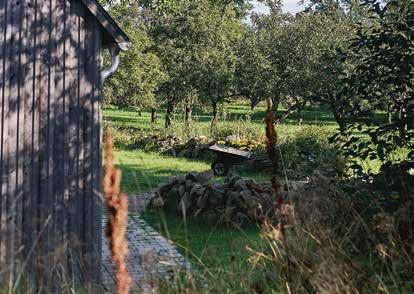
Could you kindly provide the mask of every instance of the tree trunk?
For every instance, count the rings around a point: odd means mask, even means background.
[[[157,113],[157,109],[154,107],[152,107],[151,110],[151,123],[154,124],[156,123],[158,118]]]
[[[281,123],[288,117],[293,113],[296,111],[297,107],[300,107],[296,104],[294,104],[289,107],[286,112],[281,115],[276,117],[275,122],[276,124],[280,124]]]
[[[185,122],[187,127],[189,127],[191,125],[192,119],[192,107],[188,106],[186,106],[185,111]]]
[[[251,104],[250,107],[251,105],[251,111],[254,111],[258,104],[259,104],[260,100],[261,99],[255,99],[251,98],[250,100]]]
[[[218,112],[217,105],[217,101],[212,101],[212,107],[213,111],[211,125],[211,130],[210,130],[213,135],[214,132],[216,127],[217,121]]]
[[[166,113],[165,122],[165,128],[167,128],[171,127],[172,123],[172,115],[174,106],[172,100],[168,100]]]
[[[273,107],[272,107],[274,114],[275,112],[275,114],[277,118],[277,113],[279,106],[281,98],[279,97],[273,97],[272,99]]]
[[[141,117],[142,115],[142,111],[140,108],[138,111],[138,116]]]
[[[403,107],[405,106],[400,106],[398,114],[399,121],[398,125],[399,129],[400,137],[404,139],[406,138],[407,130],[408,130],[407,113],[405,108]]]
[[[391,104],[388,104],[387,109],[387,116],[388,124],[391,124],[392,122],[392,109]]]
[[[299,106],[297,110],[297,123],[298,125],[302,125],[303,121],[302,112],[302,106]]]
[[[336,122],[338,123],[340,132],[342,135],[346,135],[347,132],[345,119],[345,115],[343,111],[342,112],[340,111],[338,105],[334,102],[338,101],[338,98],[334,95],[330,97],[329,102],[330,100],[329,104],[331,109],[331,111],[334,116]]]
[[[334,108],[332,106],[332,112],[337,123],[338,123],[340,132],[343,135],[347,134],[346,133],[346,124],[342,114]]]

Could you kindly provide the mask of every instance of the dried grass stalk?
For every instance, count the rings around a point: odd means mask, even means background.
[[[267,98],[266,127],[266,134],[267,140],[266,145],[268,156],[272,163],[272,176],[271,183],[274,190],[278,205],[276,212],[280,217],[278,226],[280,230],[281,238],[285,246],[286,250],[286,264],[287,266],[285,271],[286,281],[285,289],[287,293],[291,293],[289,285],[292,281],[291,274],[292,261],[291,263],[287,237],[286,230],[286,221],[292,209],[291,205],[284,203],[284,198],[281,189],[281,185],[277,175],[279,171],[279,155],[277,151],[277,144],[278,138],[276,130],[274,124],[275,120],[275,116],[272,110],[272,100]]]
[[[118,293],[123,294],[127,294],[130,289],[132,281],[130,274],[127,269],[125,260],[128,252],[128,243],[125,237],[128,217],[128,199],[126,195],[121,193],[120,186],[122,175],[120,170],[115,168],[114,163],[114,157],[113,148],[114,150],[113,138],[109,133],[106,137],[105,148],[105,174],[103,183],[104,187],[105,203],[108,213],[108,221],[106,231],[106,236],[109,241],[112,258],[118,268],[116,278]]]
[[[281,190],[281,185],[277,176],[279,169],[279,156],[276,148],[278,139],[277,133],[274,126],[275,116],[272,110],[272,103],[271,99],[267,99],[267,109],[265,123],[266,121],[266,139],[267,137],[266,147],[268,156],[271,161],[272,165],[272,173],[273,175],[271,180],[275,193],[279,206],[283,203],[283,198]]]

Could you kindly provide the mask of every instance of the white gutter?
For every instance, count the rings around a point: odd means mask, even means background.
[[[120,52],[120,48],[117,43],[112,43],[109,48],[109,51],[111,55],[111,67],[109,68],[103,69],[101,73],[101,81],[102,87],[107,78],[108,78],[113,74],[115,73],[119,66],[120,62],[119,54]]]
[[[101,86],[103,90],[103,88],[104,82],[112,75],[116,72],[119,67],[120,61],[119,55],[121,50],[125,51],[129,49],[131,45],[131,43],[113,43],[108,47],[111,57],[111,67],[102,70],[101,73]],[[103,146],[103,100],[101,95],[100,108],[100,110],[99,119],[101,123],[100,124],[100,145]]]

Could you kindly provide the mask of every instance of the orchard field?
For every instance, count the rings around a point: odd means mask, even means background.
[[[283,1],[146,0],[142,1],[104,1],[136,45],[121,55],[121,69],[105,84],[105,129],[114,134],[118,165],[123,171],[122,189],[130,195],[139,195],[168,185],[170,177],[209,169],[214,156],[206,149],[214,142],[265,156],[269,152],[277,157],[270,168],[238,166],[232,170],[230,177],[214,179],[210,186],[220,186],[224,192],[210,193],[208,199],[219,194],[225,207],[205,207],[199,197],[187,203],[188,217],[177,208],[189,197],[184,190],[182,195],[159,196],[163,203],[178,198],[172,209],[148,209],[143,216],[151,225],[175,242],[198,270],[194,275],[185,275],[162,288],[162,293],[203,292],[206,288],[213,293],[339,292],[392,293],[410,289],[413,266],[411,243],[413,239],[414,136],[413,127],[413,2],[409,0],[367,1],[304,1],[301,12],[293,14],[283,10]],[[244,205],[238,213],[254,217],[267,205],[260,202],[245,204],[257,191],[240,191],[233,206],[232,179],[244,179],[263,192],[274,176],[282,181],[286,203],[278,194],[278,205],[267,207],[274,215],[243,227],[235,223],[208,222],[203,212],[228,216]],[[265,118],[270,116],[266,106],[271,100],[276,119],[267,123],[268,130],[274,125],[277,132],[277,145],[266,148],[266,142],[276,140],[265,136]],[[253,9],[258,1],[266,8],[264,13]],[[288,183],[305,185],[291,191]]]

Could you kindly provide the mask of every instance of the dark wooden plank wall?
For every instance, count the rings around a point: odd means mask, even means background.
[[[100,99],[100,68],[102,28],[79,0],[0,0],[0,121],[0,266],[0,278],[8,278],[25,266],[27,271],[37,274],[34,279],[51,285],[61,273],[67,278],[78,278],[88,281],[98,281],[100,276],[101,228],[101,204],[98,195],[101,190]]]

